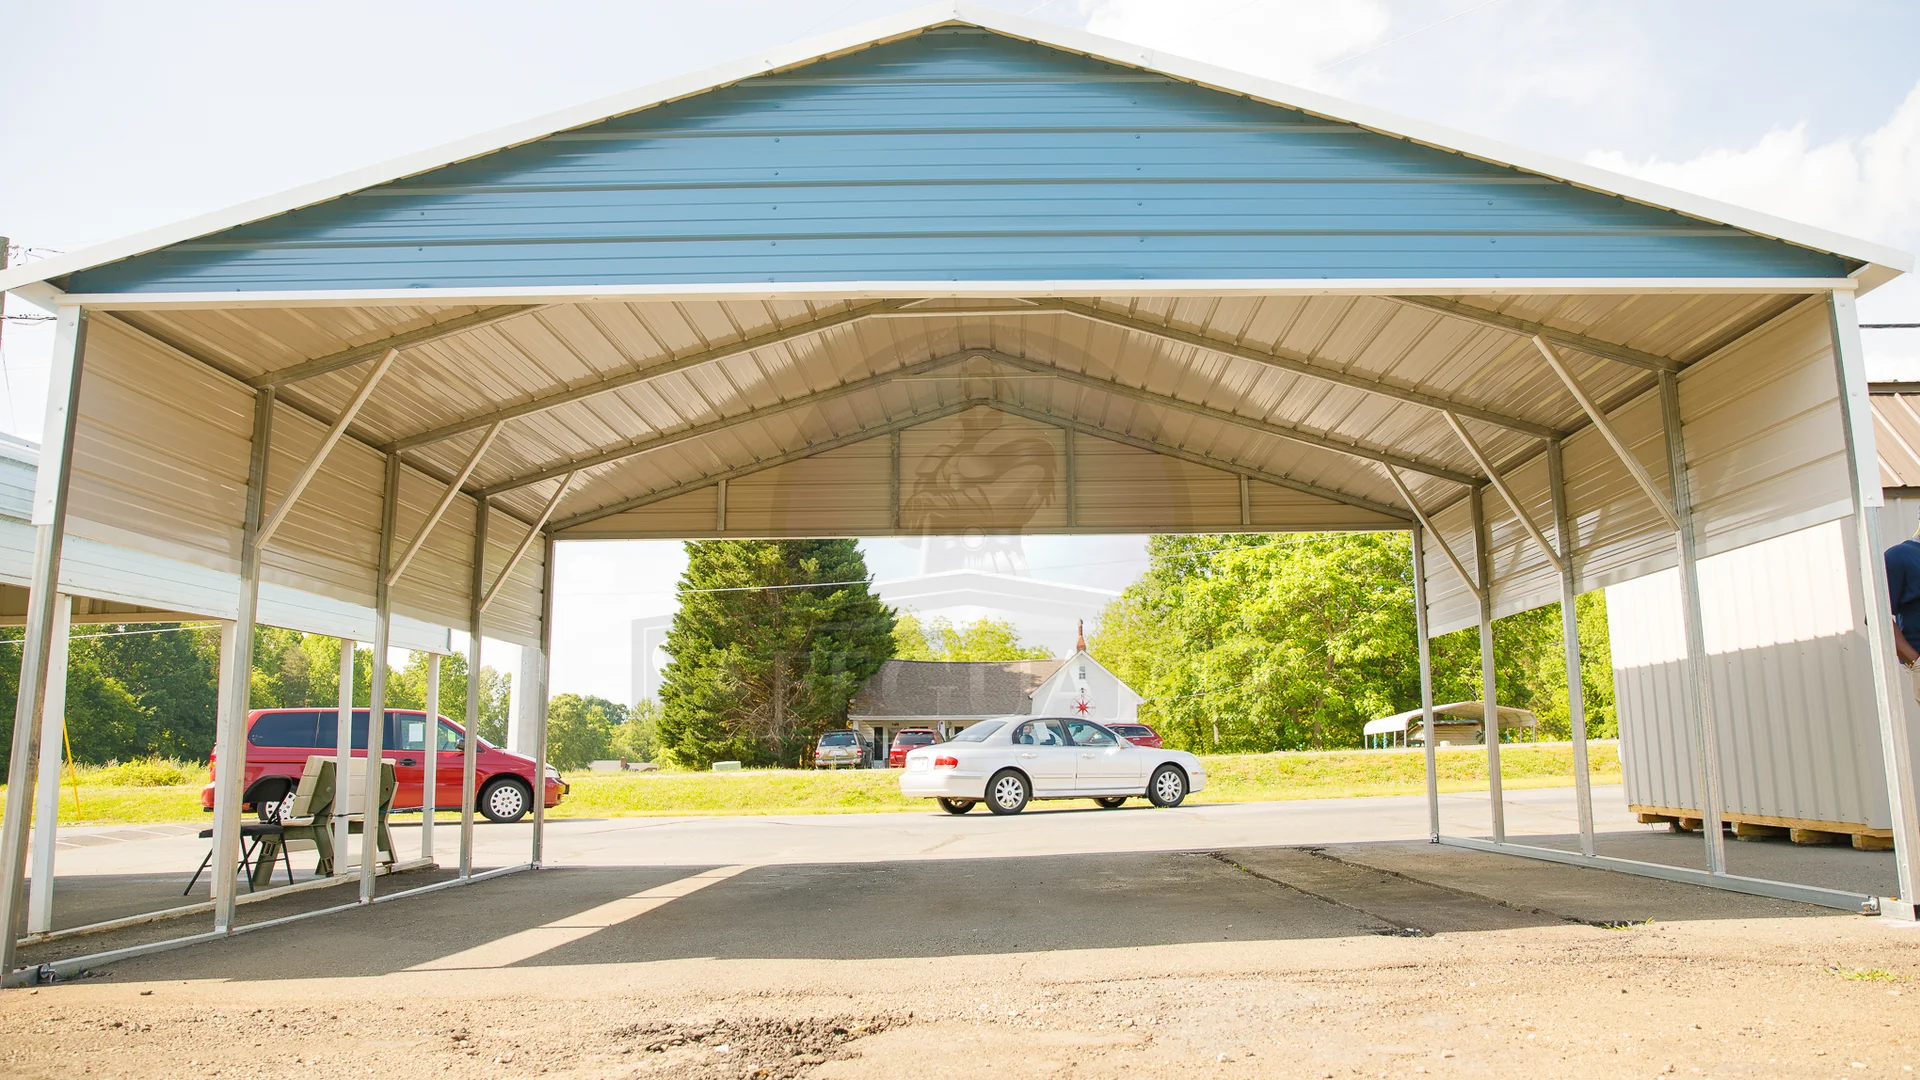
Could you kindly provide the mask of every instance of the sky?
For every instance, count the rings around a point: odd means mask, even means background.
[[[921,5],[900,0],[709,0],[685,2],[334,0],[326,6],[185,0],[164,4],[69,0],[8,10],[9,61],[0,67],[0,228],[29,258],[97,243],[494,127]],[[1920,248],[1920,30],[1920,4],[1887,0],[1810,4],[1799,0],[1069,0],[1016,0],[991,6],[1233,68],[1914,251]],[[557,571],[553,689],[625,699],[629,684],[625,622],[668,609],[683,559],[676,545],[598,543],[564,547]],[[0,430],[38,439],[51,333],[45,324],[9,319],[0,340]],[[1035,576],[1119,590],[1145,567],[1141,537],[1028,539]],[[1920,331],[1866,330],[1869,377],[1920,379]],[[1909,277],[1861,299],[1863,322],[1920,322],[1920,281]],[[898,540],[866,542],[870,566],[882,580],[915,572],[918,555]],[[10,317],[38,313],[15,301]]]

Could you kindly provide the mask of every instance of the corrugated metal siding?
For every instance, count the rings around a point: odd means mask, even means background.
[[[465,628],[468,624],[474,532],[478,504],[470,496],[457,496],[392,590],[391,601],[395,614],[409,616],[443,626]],[[396,533],[393,556],[397,561],[410,546],[422,523],[446,491],[444,484],[403,465],[400,480],[400,504],[396,517]]]
[[[901,524],[904,531],[959,536],[972,528],[991,533],[1064,528],[1066,524],[1065,432],[1058,428],[982,407],[908,429],[901,434]]]
[[[103,317],[92,320],[88,335],[68,510],[68,533],[237,575],[251,439],[253,394],[217,373]]]
[[[1678,380],[1694,505],[1698,551],[1706,557],[1842,517],[1851,511],[1829,331],[1823,308],[1810,303],[1733,347],[1688,367]],[[1589,427],[1566,439],[1564,453],[1568,499],[1573,515],[1579,591],[1609,586],[1676,565],[1672,533],[1597,431]],[[1486,503],[1495,552],[1494,606],[1497,617],[1559,600],[1556,574],[1495,493],[1487,492]],[[1651,390],[1611,410],[1612,424],[1664,493],[1669,491],[1658,394]],[[1471,625],[1477,617],[1470,594],[1454,591],[1454,574],[1441,559],[1429,558],[1435,634]],[[1510,471],[1509,484],[1527,504],[1536,524],[1552,538],[1550,494],[1542,455]],[[1435,518],[1463,559],[1471,541],[1464,503]]]
[[[1721,747],[1721,767],[1727,812],[1889,827],[1889,813],[1864,635],[1851,596],[1843,522],[1831,522],[1701,560],[1702,611]],[[1618,717],[1628,803],[1698,810],[1696,766],[1682,695],[1685,649],[1676,569],[1607,589]]]
[[[374,603],[384,483],[384,457],[360,442],[343,438],[333,449],[262,554],[262,581],[270,581],[369,607]],[[279,505],[291,483],[312,458],[326,432],[326,426],[280,402],[275,409],[265,506],[269,514]]]
[[[0,519],[12,519],[22,522],[30,522],[33,497],[36,482],[38,454],[36,446],[0,434]]]
[[[850,280],[1116,280],[1120,279],[1843,276],[1849,267],[1831,256],[1300,113],[977,30],[940,30],[589,126],[71,277],[65,287],[80,292],[382,288]]]
[[[728,486],[726,532],[716,533],[717,489],[710,486],[561,532],[562,538],[864,535],[919,534],[956,535],[970,530],[1036,534],[1068,531],[1065,434],[1060,428],[982,407],[901,432],[901,525],[891,524],[890,441],[879,437],[733,480]],[[1234,531],[1242,529],[1303,530],[1399,527],[1401,521],[1331,500],[1258,481],[1249,483],[1250,524],[1242,524],[1238,476],[1088,435],[1075,435],[1076,531]]]
[[[888,439],[878,438],[730,481],[727,494],[727,533],[754,536],[870,535],[891,529],[890,454]],[[715,511],[710,511],[701,533],[712,533],[716,524]]]
[[[78,595],[231,619],[237,612],[240,531],[251,441],[253,394],[231,379],[101,315],[89,327],[61,585]],[[373,636],[373,581],[381,506],[382,456],[356,439],[340,441],[264,554],[259,619],[264,624],[367,640]],[[462,498],[396,590],[395,645],[446,651],[449,626],[464,626],[473,502]],[[271,510],[317,446],[324,426],[283,402],[276,407],[266,506]],[[402,490],[414,523],[440,488],[414,473]],[[0,454],[0,487],[21,470],[12,458]],[[523,581],[512,586],[522,605],[538,609],[539,578],[528,602]],[[30,499],[30,477],[17,479]]]
[[[482,629],[483,637],[536,648],[540,646],[545,552],[543,543],[537,538],[500,588],[498,595],[483,616]],[[526,533],[525,527],[498,514],[490,515],[487,543],[486,580],[490,588]]]
[[[1912,384],[1904,384],[1901,392],[1884,392],[1876,387],[1870,398],[1875,423],[1874,430],[1883,487],[1920,487],[1920,395],[1906,390]]]
[[[1680,393],[1700,552],[1708,555],[1851,514],[1852,509],[1830,328],[1823,304],[1809,303],[1728,351],[1687,369],[1680,379]]]

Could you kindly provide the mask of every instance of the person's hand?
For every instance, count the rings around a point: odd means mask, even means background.
[[[1920,660],[1920,650],[1910,643],[1899,627],[1897,620],[1893,623],[1894,635],[1894,641],[1898,658],[1902,665],[1912,668],[1916,660]]]

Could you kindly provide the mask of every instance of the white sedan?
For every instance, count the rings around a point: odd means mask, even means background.
[[[1145,797],[1158,807],[1178,806],[1189,793],[1203,790],[1205,770],[1197,756],[1181,751],[1140,746],[1087,719],[1013,716],[974,723],[952,741],[909,751],[900,782],[903,795],[936,799],[949,814],[964,814],[981,801],[995,814],[1016,814],[1034,799],[1092,798],[1103,808],[1118,808],[1130,797]]]

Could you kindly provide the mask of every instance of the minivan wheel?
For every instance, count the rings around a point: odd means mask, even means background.
[[[292,785],[281,784],[266,784],[257,789],[252,798],[257,818],[261,823],[278,824],[291,810],[291,805],[295,795],[295,790]]]
[[[1024,809],[1029,799],[1028,780],[1022,773],[1014,769],[1003,769],[991,778],[986,789],[986,802],[989,810],[996,815],[1018,814]]]
[[[972,800],[960,799],[938,798],[937,802],[944,811],[953,815],[962,815],[968,813],[976,803]]]
[[[1187,791],[1187,778],[1182,770],[1172,764],[1164,764],[1154,772],[1149,782],[1147,793],[1149,800],[1156,806],[1164,808],[1178,807],[1185,798]]]
[[[514,779],[501,779],[490,783],[480,794],[479,801],[481,813],[490,821],[505,824],[517,822],[529,811],[531,795],[522,783]]]

